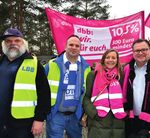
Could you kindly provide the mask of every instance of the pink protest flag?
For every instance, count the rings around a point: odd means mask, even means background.
[[[139,38],[144,38],[144,11],[139,12],[135,14],[131,15],[121,18],[110,20],[89,20],[81,18],[79,18],[67,15],[48,8],[45,9],[47,16],[48,20],[56,47],[58,54],[60,54],[65,48],[67,38],[71,35],[74,34],[79,36],[81,43],[81,51],[80,53],[89,64],[92,65],[94,61],[95,62],[99,62],[103,54],[106,50],[111,48],[116,49],[119,53],[121,63],[129,62],[132,58],[132,45],[133,41]]]
[[[146,19],[145,23],[145,27],[146,26],[150,28],[150,14],[149,14]]]

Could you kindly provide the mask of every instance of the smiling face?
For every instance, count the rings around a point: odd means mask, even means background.
[[[134,44],[133,49],[133,56],[137,64],[137,66],[142,67],[148,60],[150,56],[150,51],[149,46],[146,42],[142,41],[144,42],[136,43]]]
[[[66,55],[69,61],[70,60],[77,60],[78,57],[80,53],[80,46],[81,44],[79,38],[72,36],[74,37],[70,37],[67,41],[66,48]]]
[[[116,52],[112,51],[114,52],[109,52],[106,56],[104,60],[104,64],[106,68],[110,69],[114,68],[117,64],[117,56]]]

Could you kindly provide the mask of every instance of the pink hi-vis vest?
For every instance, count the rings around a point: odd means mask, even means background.
[[[104,91],[100,92],[98,89],[98,88],[99,87],[94,85],[93,88],[91,100],[93,103],[93,101],[95,102],[93,104],[96,108],[99,116],[101,117],[105,117],[108,113],[111,110],[114,115],[117,119],[122,119],[126,117],[126,114],[123,107],[123,99],[122,90],[119,81],[117,79],[113,79],[108,85],[107,83],[108,87],[102,90]],[[95,76],[94,84],[96,83],[97,85],[101,85],[100,82],[105,79],[101,76],[98,76],[101,74],[97,73],[96,78]],[[97,97],[98,98],[94,101],[95,97],[99,94],[97,93],[102,93]],[[98,82],[100,83],[97,83]]]

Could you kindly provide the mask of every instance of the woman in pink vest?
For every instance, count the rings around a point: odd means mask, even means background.
[[[91,71],[88,75],[86,85],[86,93],[83,100],[83,104],[85,112],[88,116],[88,137],[90,138],[94,137],[95,138],[124,138],[125,136],[124,127],[124,119],[126,116],[126,114],[123,107],[123,102],[124,102],[121,84],[121,80],[123,80],[122,75],[121,67],[119,61],[119,56],[117,51],[113,49],[109,49],[104,53],[100,63],[97,64],[94,71]]]

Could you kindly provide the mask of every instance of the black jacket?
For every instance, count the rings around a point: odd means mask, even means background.
[[[133,108],[133,81],[135,77],[135,70],[134,68],[135,60],[132,60],[129,64],[129,70],[130,68],[129,76],[127,84],[127,102],[125,106],[127,110],[132,110]],[[147,67],[145,77],[145,91],[142,107],[142,112],[144,112],[150,114],[150,59],[147,64]]]
[[[47,78],[45,74],[44,68],[43,67],[38,60],[37,69],[37,74],[35,80],[36,84],[37,96],[37,105],[35,109],[35,114],[34,118],[22,119],[15,119],[11,114],[11,104],[13,96],[13,91],[14,87],[15,79],[17,72],[17,71],[22,63],[24,59],[31,59],[33,58],[30,54],[26,52],[26,53],[22,55],[22,56],[15,60],[19,60],[19,64],[15,74],[14,74],[12,87],[10,89],[10,95],[11,93],[9,100],[9,107],[8,116],[6,120],[6,126],[16,127],[20,127],[28,125],[32,125],[33,120],[42,121],[43,121],[47,118],[46,117],[50,110],[50,105],[51,101],[50,90]],[[3,62],[3,59],[8,57],[5,56],[4,54],[0,59],[0,68],[1,66],[1,62]]]

